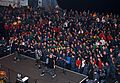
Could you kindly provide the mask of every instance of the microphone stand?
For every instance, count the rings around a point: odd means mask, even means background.
[[[12,83],[10,81],[10,69],[8,67],[8,83]]]
[[[38,79],[35,79],[35,83],[37,83]]]

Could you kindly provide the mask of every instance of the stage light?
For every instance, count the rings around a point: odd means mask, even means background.
[[[21,21],[19,19],[17,23],[20,24],[21,24]]]
[[[18,15],[17,19],[20,20],[21,19]]]
[[[16,26],[17,24],[17,22],[13,22],[13,25]]]

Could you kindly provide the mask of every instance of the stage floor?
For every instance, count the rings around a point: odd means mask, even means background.
[[[1,66],[0,70],[4,70],[7,74],[8,79],[7,80],[12,83],[15,83],[16,77],[18,73],[22,74],[22,76],[28,76],[29,78],[29,83],[80,83],[87,78],[87,76],[80,74],[67,70],[66,69],[64,74],[63,72],[63,69],[58,67],[56,67],[55,71],[57,76],[54,78],[52,78],[49,74],[45,74],[45,76],[41,77],[40,74],[42,71],[42,69],[39,70],[35,65],[35,60],[31,58],[23,56],[22,57],[21,61],[15,62],[14,59],[15,55],[14,54],[10,54],[12,55],[7,55],[9,56],[5,57],[0,58],[0,62]]]

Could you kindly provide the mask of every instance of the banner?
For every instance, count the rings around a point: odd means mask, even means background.
[[[3,6],[9,6],[9,5],[17,7],[18,3],[18,0],[0,0],[0,5]]]
[[[20,0],[20,6],[28,6],[28,0]]]

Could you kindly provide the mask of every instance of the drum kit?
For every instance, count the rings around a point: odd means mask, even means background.
[[[0,70],[0,83],[5,83],[6,78],[7,76],[5,71]]]

